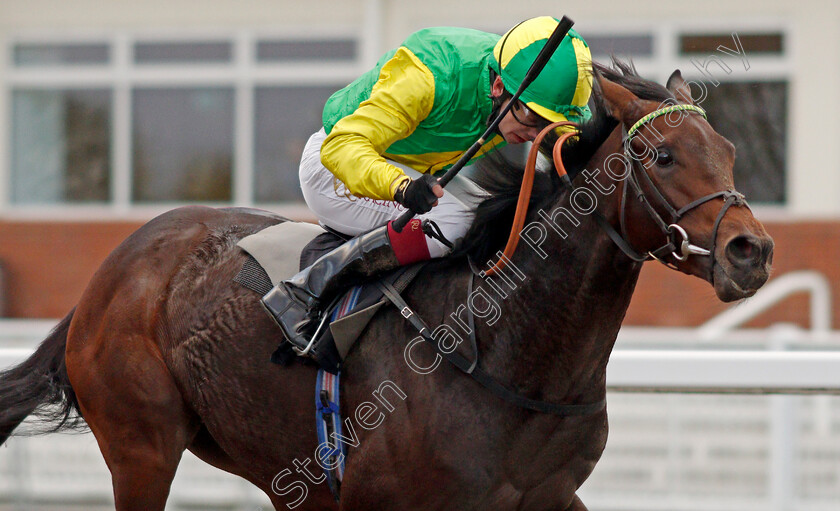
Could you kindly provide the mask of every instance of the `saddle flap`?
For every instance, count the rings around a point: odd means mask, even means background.
[[[374,316],[385,302],[383,299],[361,310],[355,311],[332,322],[329,327],[333,337],[337,349],[342,360],[345,358],[350,349]]]

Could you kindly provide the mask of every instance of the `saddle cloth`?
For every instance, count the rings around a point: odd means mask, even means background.
[[[306,246],[316,237],[327,232],[321,227],[315,224],[289,221],[268,227],[256,233],[243,238],[236,244],[250,255],[265,271],[273,287],[282,281],[290,278],[300,271],[301,254]]]
[[[301,269],[309,265],[322,255],[344,242],[342,238],[314,224],[291,222],[285,222],[267,228],[242,239],[237,245],[250,255],[235,281],[263,296],[280,282],[293,276]],[[320,349],[325,355],[316,361],[326,370],[336,375],[343,361],[350,349],[379,309],[388,302],[375,282],[352,287],[338,299],[330,310],[325,312],[330,318],[329,328],[325,329],[317,341],[318,345],[334,349]],[[403,274],[402,269],[383,277],[393,283]]]

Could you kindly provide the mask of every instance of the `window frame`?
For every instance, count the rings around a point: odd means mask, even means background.
[[[3,218],[97,220],[104,218],[143,219],[182,205],[198,203],[214,207],[235,206],[266,208],[294,218],[312,217],[303,202],[257,203],[254,199],[254,95],[257,87],[310,86],[334,86],[337,91],[367,69],[365,63],[370,56],[368,37],[358,27],[342,26],[302,30],[298,28],[263,30],[197,30],[189,31],[149,30],[133,32],[101,31],[75,32],[33,31],[0,38],[0,82],[0,166],[0,214]],[[234,94],[232,189],[231,202],[170,202],[140,203],[132,201],[132,96],[134,88],[232,87]],[[80,88],[105,88],[112,91],[112,131],[110,201],[104,204],[75,204],[63,203],[30,205],[11,202],[11,99],[14,90]],[[256,60],[258,41],[301,41],[330,39],[355,40],[358,48],[354,59],[335,61],[326,66],[316,61],[298,61],[284,62]],[[107,64],[74,65],[16,66],[13,57],[16,44],[71,44],[104,42],[109,46],[110,60]],[[135,43],[187,43],[208,41],[230,42],[233,48],[229,63],[139,63],[134,60]]]
[[[0,214],[5,218],[76,219],[111,217],[144,219],[185,203],[160,202],[153,205],[132,203],[131,144],[131,96],[133,87],[229,86],[234,88],[234,147],[231,203],[201,203],[213,206],[251,206],[271,209],[296,218],[311,217],[304,203],[260,203],[254,201],[254,95],[257,87],[309,85],[342,87],[359,76],[379,57],[381,33],[350,25],[237,30],[221,29],[200,30],[76,31],[29,31],[0,36],[0,84]],[[11,203],[10,109],[12,91],[18,88],[44,88],[53,89],[91,86],[111,88],[112,95],[111,201],[106,205],[63,204],[31,206]],[[679,54],[679,35],[687,33],[695,34],[736,32],[751,33],[767,32],[783,34],[782,55],[750,55],[750,71],[733,66],[738,62],[732,59],[733,72],[720,81],[746,81],[785,80],[789,85],[785,173],[786,201],[781,204],[761,204],[753,208],[761,218],[788,218],[792,211],[791,199],[793,154],[792,108],[795,90],[795,33],[790,21],[741,18],[651,22],[581,20],[576,27],[581,33],[602,36],[651,35],[653,44],[651,57],[633,57],[640,74],[663,83],[674,69],[681,69],[686,80],[701,77],[691,62],[691,57]],[[134,63],[133,47],[138,42],[187,42],[228,41],[233,45],[231,63],[183,65]],[[334,39],[356,39],[358,53],[353,61],[308,62],[294,61],[258,61],[257,56],[258,41],[279,40],[299,41]],[[109,44],[110,61],[107,65],[14,66],[14,46],[20,43],[43,44],[102,43]],[[502,33],[510,27],[492,24],[474,28]],[[475,21],[454,22],[450,20],[445,24],[471,26]]]
[[[684,34],[759,33],[780,33],[783,39],[782,50],[779,55],[748,54],[750,69],[746,72],[736,57],[727,57],[727,64],[734,70],[730,75],[718,74],[714,76],[721,82],[786,81],[788,85],[788,99],[786,109],[786,133],[784,174],[785,201],[781,203],[758,203],[750,205],[753,212],[760,220],[790,219],[793,212],[792,197],[794,153],[792,141],[795,137],[792,120],[792,106],[794,102],[796,67],[794,60],[796,38],[793,23],[774,19],[729,18],[711,19],[674,20],[657,22],[634,22],[630,20],[611,22],[582,20],[574,27],[585,37],[589,33],[601,36],[626,36],[650,34],[653,38],[653,51],[651,57],[633,57],[633,61],[640,75],[664,84],[675,69],[679,69],[686,80],[702,80],[702,75],[692,63],[691,59],[699,55],[681,56],[679,46],[680,36]]]
[[[722,83],[740,82],[783,81],[787,83],[786,120],[785,132],[784,192],[785,200],[780,203],[750,203],[753,213],[761,220],[771,220],[781,218],[789,219],[793,209],[792,204],[793,169],[794,157],[792,142],[795,138],[792,119],[795,89],[795,73],[796,67],[793,57],[794,53],[795,35],[792,23],[778,20],[752,19],[745,18],[736,20],[701,20],[673,24],[668,32],[670,45],[667,63],[671,69],[682,69],[685,79],[701,79],[702,75],[691,62],[697,55],[681,56],[679,48],[679,36],[683,34],[760,33],[779,33],[782,37],[782,49],[779,55],[748,54],[750,70],[745,70],[738,57],[728,57],[727,62],[734,71],[728,75],[714,75]],[[670,74],[666,72],[660,78],[664,84]],[[708,94],[713,94],[715,90],[710,90]]]
[[[641,76],[664,84],[675,69],[680,69],[686,81],[703,77],[690,61],[695,55],[682,57],[679,52],[679,38],[681,34],[760,33],[780,33],[783,39],[783,47],[780,55],[749,55],[750,71],[735,67],[736,61],[730,58],[728,63],[734,71],[720,82],[774,81],[785,80],[788,84],[787,119],[785,153],[785,202],[779,204],[765,203],[751,204],[752,209],[759,219],[790,219],[794,211],[792,189],[794,184],[793,167],[794,162],[793,143],[795,136],[792,112],[795,92],[796,66],[793,57],[796,52],[796,34],[794,21],[768,17],[688,18],[676,18],[647,21],[623,18],[612,20],[580,17],[574,27],[583,37],[652,36],[652,53],[650,57],[632,56],[634,65]],[[503,24],[482,22],[467,18],[458,20],[432,21],[424,20],[411,23],[408,30],[416,30],[436,24],[463,26],[500,34],[504,34],[511,26]],[[597,61],[606,63],[600,55]]]

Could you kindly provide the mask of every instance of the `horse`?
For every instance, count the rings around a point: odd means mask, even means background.
[[[235,245],[240,238],[286,220],[270,213],[238,208],[216,209],[194,206],[166,212],[135,231],[105,259],[74,308],[26,361],[0,375],[0,443],[31,413],[42,411],[57,429],[82,419],[92,432],[111,473],[116,510],[163,510],[180,458],[186,449],[211,465],[245,478],[266,493],[276,509],[335,510],[587,510],[575,493],[594,468],[607,443],[607,412],[603,406],[588,414],[559,415],[526,409],[501,399],[440,358],[395,308],[381,309],[343,362],[341,399],[348,445],[338,501],[326,486],[312,423],[316,367],[300,361],[281,368],[268,360],[282,336],[253,293],[233,281],[246,256]],[[407,304],[430,325],[452,325],[466,304],[474,313],[475,354],[450,331],[450,347],[467,358],[481,353],[480,366],[507,389],[530,400],[576,406],[605,400],[607,363],[644,261],[654,256],[676,270],[708,281],[722,301],[751,297],[769,277],[774,242],[734,190],[732,171],[735,149],[695,108],[659,113],[664,105],[694,106],[690,89],[677,70],[664,87],[639,77],[631,65],[615,61],[611,67],[596,65],[593,117],[561,151],[574,187],[570,188],[555,174],[538,171],[519,246],[506,260],[508,266],[493,278],[470,266],[490,261],[504,244],[523,174],[514,168],[488,174],[483,184],[493,193],[478,207],[473,227],[455,255],[427,264],[404,293]],[[470,281],[475,280],[476,293],[467,296]]]

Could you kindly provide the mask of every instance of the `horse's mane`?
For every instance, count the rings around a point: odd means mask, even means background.
[[[490,195],[478,205],[472,226],[453,255],[458,256],[469,255],[474,261],[481,262],[488,261],[506,242],[512,225],[524,169],[520,164],[511,162],[497,153],[492,153],[479,162],[474,180]],[[566,143],[562,155],[564,165],[571,179],[575,179],[617,125],[617,121],[611,116],[595,79],[589,104],[592,114],[590,119],[579,126],[580,135]],[[632,62],[623,62],[612,56],[610,66],[592,62],[594,79],[599,76],[625,87],[641,99],[659,101],[674,98],[673,94],[661,85],[639,76]],[[546,172],[536,171],[527,223],[534,212],[553,204],[564,191],[556,172]],[[550,154],[557,137],[547,136],[543,146],[543,154]]]

